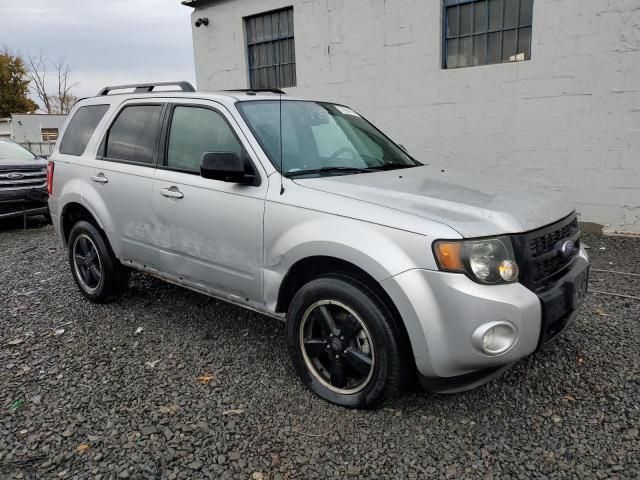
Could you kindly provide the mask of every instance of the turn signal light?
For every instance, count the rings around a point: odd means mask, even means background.
[[[464,266],[462,262],[461,250],[463,245],[462,242],[444,242],[440,241],[435,243],[434,249],[436,254],[439,265],[444,270],[457,272],[464,271]]]

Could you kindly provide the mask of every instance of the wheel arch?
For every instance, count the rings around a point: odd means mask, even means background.
[[[94,224],[108,239],[111,247],[117,254],[120,250],[119,246],[114,235],[109,235],[115,231],[115,223],[104,200],[92,182],[87,182],[79,178],[74,178],[63,184],[59,196],[59,219],[60,235],[66,246],[68,235],[70,230],[65,231],[65,214],[68,218],[69,212],[78,215],[80,211],[86,220]]]
[[[303,258],[294,263],[287,271],[280,285],[275,310],[279,313],[286,313],[293,298],[299,289],[313,279],[329,275],[338,275],[343,276],[362,284],[372,291],[384,304],[401,334],[402,340],[409,350],[407,357],[412,363],[412,367],[415,372],[415,367],[412,343],[405,324],[398,309],[390,296],[377,279],[364,269],[354,263],[337,257],[324,255],[317,255]]]
[[[71,201],[65,205],[61,211],[60,218],[60,231],[65,247],[68,243],[68,239],[74,224],[82,220],[89,222],[97,228],[101,233],[105,233],[104,229],[94,214],[83,204],[75,201]]]

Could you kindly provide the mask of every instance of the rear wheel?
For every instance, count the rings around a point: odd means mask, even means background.
[[[397,394],[403,382],[405,374],[400,335],[388,310],[374,292],[364,284],[350,278],[339,276],[327,276],[310,282],[299,290],[292,301],[288,314],[288,345],[293,364],[304,384],[322,398],[343,406],[357,408],[370,408]]]
[[[105,303],[119,296],[128,284],[129,271],[122,266],[113,253],[105,238],[95,226],[86,221],[79,221],[73,227],[70,233],[68,243],[68,255],[73,276],[82,294],[91,301],[97,303]]]

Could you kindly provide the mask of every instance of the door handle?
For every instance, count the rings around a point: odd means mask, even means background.
[[[175,187],[170,187],[172,188],[168,188],[162,189],[160,190],[160,194],[168,198],[180,199],[184,197],[184,194],[181,192]]]
[[[91,180],[97,183],[101,183],[104,184],[108,182],[108,178],[102,173],[97,174],[99,175],[90,176]]]

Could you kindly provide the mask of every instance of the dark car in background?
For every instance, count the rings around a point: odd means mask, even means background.
[[[20,145],[8,139],[0,139],[0,220],[7,218],[36,215],[44,215],[49,218],[47,202],[47,160],[35,155]]]

